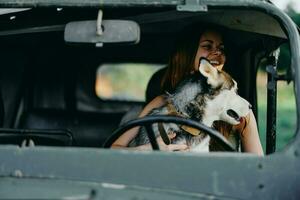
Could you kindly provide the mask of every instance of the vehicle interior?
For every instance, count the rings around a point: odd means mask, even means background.
[[[133,44],[118,42],[113,43],[103,42],[101,47],[96,47],[95,43],[65,42],[65,25],[72,21],[96,20],[99,10],[91,8],[83,12],[75,8],[44,8],[42,9],[29,9],[18,12],[3,14],[0,17],[2,24],[0,34],[2,62],[1,75],[3,109],[2,128],[21,130],[34,130],[65,131],[67,135],[71,134],[72,142],[68,145],[83,147],[101,147],[105,141],[119,125],[124,115],[134,108],[143,106],[148,101],[159,94],[159,83],[177,37],[186,27],[193,24],[201,26],[201,23],[215,23],[225,27],[226,48],[227,58],[225,70],[235,78],[239,85],[239,94],[252,104],[254,113],[257,114],[256,97],[256,73],[262,58],[267,58],[282,44],[286,41],[286,36],[278,23],[267,15],[254,10],[250,11],[212,9],[208,12],[191,13],[187,12],[179,12],[167,8],[153,9],[149,8],[137,9],[129,8],[123,11],[115,12],[111,9],[103,9],[103,20],[110,19],[132,20],[140,26],[140,37]],[[98,68],[107,64],[149,64],[148,68],[155,67],[151,75],[156,71],[157,65],[162,67],[154,76],[154,80],[141,92],[144,97],[147,89],[147,99],[103,98],[97,96],[95,86]],[[257,23],[257,19],[264,19],[262,23]],[[244,16],[254,16],[249,18]],[[273,30],[272,35],[269,30]]]
[[[0,199],[181,199],[299,199],[299,154],[300,150],[299,115],[300,61],[300,48],[299,29],[291,19],[268,1],[263,0],[249,1],[245,0],[225,1],[195,0],[179,1],[174,0],[152,1],[96,1],[79,1],[75,0],[45,1],[6,0],[0,2],[0,53],[1,57],[0,80],[1,85],[0,104]],[[266,130],[260,129],[259,132],[266,156],[262,157],[250,153],[222,152],[196,153],[155,151],[151,152],[109,149],[108,141],[113,141],[122,128],[130,123],[150,100],[160,94],[160,82],[165,71],[169,57],[174,48],[179,35],[190,26],[200,26],[204,23],[212,23],[223,27],[226,46],[226,62],[224,68],[238,83],[238,93],[250,102],[254,115],[258,121],[266,125]],[[294,125],[287,124],[292,130],[279,132],[276,128],[276,120],[287,118],[282,114],[275,115],[282,102],[280,98],[276,102],[276,81],[291,82],[293,89],[287,98],[297,101],[292,111],[297,113]],[[277,73],[278,48],[283,45],[288,45],[290,65]],[[286,135],[289,131],[292,138],[283,150],[276,152],[276,136]],[[258,78],[262,68],[268,80],[262,84],[267,94],[265,98],[259,100]],[[189,126],[201,128],[199,124],[193,125],[190,119]],[[260,106],[259,101],[263,102],[264,108]],[[262,110],[265,115],[258,115]],[[160,120],[167,120],[161,116]]]

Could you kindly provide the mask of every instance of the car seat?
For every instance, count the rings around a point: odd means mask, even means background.
[[[156,97],[160,95],[161,93],[160,85],[163,75],[165,74],[166,68],[162,68],[153,74],[148,83],[146,90],[145,96],[146,96],[145,104],[144,106],[138,105],[140,106],[133,106],[122,118],[120,124],[121,125],[129,121],[137,118],[139,114],[142,110],[145,105],[146,105]]]

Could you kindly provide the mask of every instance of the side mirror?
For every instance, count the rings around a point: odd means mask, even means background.
[[[97,45],[95,46],[101,46],[106,43],[121,44],[135,44],[139,42],[140,38],[140,28],[138,24],[134,21],[120,20],[103,20],[101,26],[102,30],[102,34],[100,35],[97,34],[96,24],[97,22],[95,19],[90,21],[81,21],[71,22],[66,25],[64,34],[64,38],[66,42],[77,43],[92,43]]]

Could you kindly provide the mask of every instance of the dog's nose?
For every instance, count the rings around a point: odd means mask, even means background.
[[[252,109],[252,105],[250,103],[249,105],[249,109]]]

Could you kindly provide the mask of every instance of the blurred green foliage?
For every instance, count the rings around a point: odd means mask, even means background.
[[[99,87],[100,91],[96,93],[100,98],[104,99],[113,100],[141,101],[141,102],[145,101],[145,93],[148,82],[153,74],[164,65],[153,64],[135,63],[118,63],[114,64],[106,63],[105,66],[100,66],[99,70],[98,70],[97,74],[99,81]]]
[[[295,97],[293,89],[293,85],[291,82],[289,85],[285,82],[278,82],[277,87],[278,91],[277,96],[277,112],[276,129],[277,133],[276,146],[276,151],[282,150],[293,137],[295,133],[296,127],[296,112]],[[261,70],[258,72],[257,81],[258,105],[258,125],[259,129],[260,137],[264,150],[266,150],[266,138],[267,100],[267,89],[266,91],[267,78],[266,73]]]

